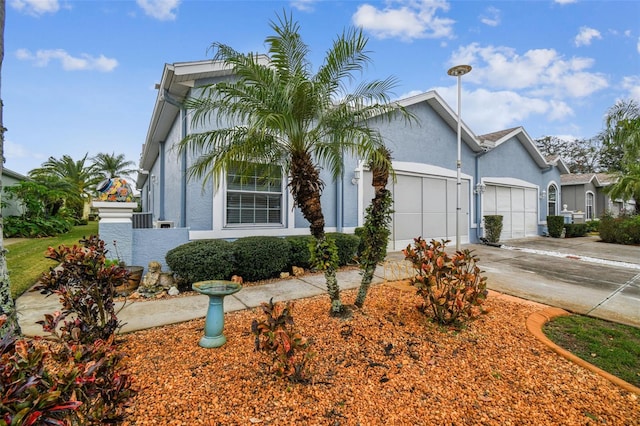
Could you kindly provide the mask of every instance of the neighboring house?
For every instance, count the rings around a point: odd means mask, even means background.
[[[22,204],[19,200],[11,199],[10,200],[4,190],[6,188],[28,179],[28,177],[3,167],[2,172],[2,184],[3,190],[1,195],[2,207],[2,217],[15,216],[21,216],[24,212],[24,208]]]
[[[635,207],[635,200],[626,201],[619,199],[614,200],[603,190],[617,181],[614,175],[603,173],[586,173],[584,174],[564,174],[561,176],[562,196],[562,206],[566,205],[567,211],[580,212],[584,212],[584,220],[592,220],[598,218],[607,212],[611,213],[613,216],[617,216],[626,211],[634,211]]]
[[[142,212],[151,212],[155,226],[188,228],[189,239],[220,238],[232,239],[250,235],[286,235],[309,234],[308,224],[293,204],[282,169],[276,165],[271,166],[272,179],[268,185],[259,185],[250,175],[241,180],[231,169],[220,181],[205,183],[187,178],[187,171],[194,159],[187,154],[178,156],[173,146],[192,131],[190,116],[179,104],[201,85],[233,77],[229,68],[218,62],[201,61],[165,65],[147,137],[143,147],[136,186],[141,192]],[[436,92],[432,91],[399,101],[419,119],[410,125],[400,119],[392,122],[373,119],[370,125],[378,128],[392,154],[396,178],[389,186],[394,198],[390,251],[403,249],[417,237],[456,240],[456,194],[457,116]],[[522,127],[478,136],[463,121],[462,126],[461,242],[476,242],[483,236],[482,219],[484,215],[499,214],[504,216],[502,240],[543,234],[549,209],[557,213],[561,191],[560,174],[569,172],[562,161],[545,159]],[[321,176],[325,184],[322,199],[327,231],[351,233],[363,224],[365,209],[373,196],[370,174],[361,159],[346,158],[343,176],[335,181],[325,172]]]

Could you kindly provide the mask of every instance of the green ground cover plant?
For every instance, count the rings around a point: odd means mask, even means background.
[[[49,268],[55,264],[53,260],[46,258],[45,254],[50,246],[56,247],[60,245],[74,246],[82,237],[97,234],[98,232],[98,222],[90,222],[86,225],[75,226],[70,232],[53,237],[27,239],[5,246],[8,251],[6,256],[11,282],[11,295],[15,298],[22,294],[35,284],[38,280],[43,272],[47,272]]]
[[[547,323],[542,330],[556,344],[588,362],[606,371],[635,386],[640,387],[640,329],[633,327],[586,316],[576,315],[557,317]]]

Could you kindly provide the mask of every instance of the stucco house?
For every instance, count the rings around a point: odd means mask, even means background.
[[[188,111],[181,107],[181,102],[203,85],[232,77],[231,70],[222,63],[207,61],[165,64],[147,136],[140,157],[140,172],[135,185],[141,192],[142,211],[151,213],[155,227],[187,229],[188,239],[221,238],[232,239],[250,235],[289,235],[308,234],[308,224],[299,211],[293,207],[293,200],[286,187],[287,179],[279,166],[272,166],[273,179],[268,186],[248,185],[230,171],[218,182],[189,180],[186,173],[193,160],[187,154],[178,156],[172,146],[193,131]],[[561,190],[560,175],[569,171],[561,160],[549,161],[543,157],[522,126],[479,136],[463,122],[461,126],[462,183],[461,188],[461,242],[477,242],[483,235],[483,215],[502,214],[504,223],[501,239],[505,240],[543,234],[550,209],[557,214]],[[392,154],[396,178],[390,185],[394,200],[390,250],[402,250],[416,237],[456,240],[456,193],[457,115],[434,90],[398,101],[418,118],[411,126],[400,120],[392,122],[372,119],[370,125],[378,128]],[[351,233],[363,223],[365,209],[373,195],[370,176],[361,158],[345,158],[343,176],[335,181],[325,173],[321,176],[325,183],[322,199],[327,231]]]
[[[615,175],[604,173],[587,173],[583,174],[564,174],[561,176],[562,196],[562,204],[565,205],[568,211],[579,212],[584,213],[584,220],[591,220],[596,219],[608,212],[615,216],[617,216],[626,211],[634,211],[635,207],[635,200],[626,201],[619,199],[613,199],[603,190],[607,187],[615,183],[616,179]]]
[[[24,207],[19,200],[10,199],[4,190],[6,188],[28,179],[28,177],[3,167],[2,172],[2,185],[3,189],[2,194],[2,217],[15,216],[21,216],[24,212]]]

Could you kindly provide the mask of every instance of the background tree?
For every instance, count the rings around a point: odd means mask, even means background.
[[[3,219],[0,211],[0,316],[7,315],[7,320],[4,324],[0,326],[0,338],[8,334],[20,334],[20,328],[18,323],[14,300],[11,296],[10,286],[10,282],[6,260],[6,251],[4,247],[3,234],[2,230],[3,224]],[[0,0],[0,82],[1,80],[1,72],[4,55],[4,37],[6,4],[5,0]],[[4,134],[6,130],[3,119],[3,104],[0,96],[0,194],[2,190],[2,173],[4,162]]]
[[[572,173],[594,173],[600,171],[600,153],[602,145],[599,138],[567,140],[556,136],[546,136],[535,140],[535,144],[544,156],[560,156]]]
[[[623,172],[625,169],[625,164],[634,159],[628,157],[634,152],[638,155],[638,142],[636,138],[634,149],[628,150],[634,146],[633,138],[627,140],[626,134],[632,129],[632,123],[640,117],[640,105],[635,100],[620,100],[608,110],[605,120],[605,128],[598,136],[602,143],[602,151],[600,161],[604,170],[611,172]]]
[[[606,118],[606,128],[603,134],[604,143],[608,150],[608,157],[607,161],[613,171],[615,171],[618,178],[616,182],[607,188],[607,192],[615,199],[619,198],[624,200],[635,199],[636,203],[636,213],[640,213],[640,107],[636,101],[618,101],[609,111]],[[617,157],[613,157],[614,153]]]
[[[127,178],[131,178],[131,174],[137,171],[134,161],[127,161],[124,154],[115,155],[115,153],[107,154],[109,153],[100,153],[91,158],[96,172],[101,173],[106,178],[122,177]]]
[[[325,236],[325,220],[321,205],[321,195],[324,185],[320,177],[320,166],[324,167],[336,179],[342,174],[344,155],[378,159],[379,163],[386,161],[377,150],[383,145],[381,134],[367,125],[367,120],[373,117],[387,118],[400,107],[390,104],[389,90],[397,84],[393,78],[361,83],[350,93],[348,87],[371,61],[366,50],[367,40],[359,29],[345,30],[334,42],[317,72],[313,74],[308,57],[310,49],[301,39],[298,24],[285,14],[270,25],[275,34],[266,38],[270,60],[268,66],[261,62],[258,54],[243,54],[222,43],[213,43],[214,59],[228,63],[237,79],[203,87],[202,96],[190,99],[185,105],[193,111],[193,123],[195,128],[207,128],[213,120],[219,128],[190,135],[179,143],[179,151],[191,151],[197,159],[189,169],[189,176],[207,179],[219,176],[230,167],[248,167],[249,162],[281,165],[289,176],[289,189],[295,202],[308,222],[315,243],[311,253],[316,265],[324,271],[332,314],[340,314],[344,310],[336,277],[337,261],[335,242]]]
[[[65,206],[72,211],[76,219],[84,218],[85,206],[96,193],[95,187],[103,178],[93,164],[87,164],[88,153],[83,158],[79,160],[74,160],[68,155],[64,155],[59,159],[51,157],[39,167],[29,172],[29,176],[36,180],[41,180],[53,178],[57,178],[69,185],[71,189],[65,201]]]

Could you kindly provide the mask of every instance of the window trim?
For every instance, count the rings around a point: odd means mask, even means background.
[[[554,216],[554,215],[558,215],[559,197],[559,192],[558,185],[554,183],[556,182],[551,182],[547,187],[547,215]],[[554,210],[552,213],[549,208],[550,202],[551,188],[555,188],[555,199],[553,203],[554,205]]]
[[[585,194],[585,219],[588,220],[593,220],[595,216],[595,212],[596,200],[595,193],[592,191],[586,191]],[[591,200],[591,205],[589,205],[589,200]],[[591,210],[588,208],[591,207]]]

